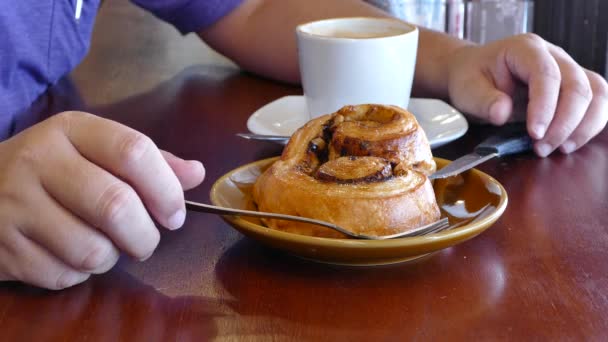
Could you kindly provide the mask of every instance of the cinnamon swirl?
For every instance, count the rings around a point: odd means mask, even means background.
[[[398,107],[378,105],[344,106],[336,113],[317,118],[309,122],[293,134],[280,159],[262,174],[254,184],[253,197],[259,210],[308,217],[332,222],[355,232],[373,235],[385,235],[409,230],[438,220],[440,216],[432,186],[427,176],[434,172],[436,167],[426,135],[412,114]],[[274,220],[265,220],[266,225],[274,229],[311,236],[346,238],[343,234],[315,225]]]

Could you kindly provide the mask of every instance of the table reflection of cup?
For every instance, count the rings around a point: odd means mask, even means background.
[[[342,18],[325,20],[299,25],[296,31],[302,84],[311,118],[334,112],[345,105],[372,103],[395,105],[406,108],[409,102],[416,60],[418,37],[418,28],[397,20],[376,18]]]

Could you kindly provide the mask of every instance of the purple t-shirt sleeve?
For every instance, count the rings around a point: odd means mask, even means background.
[[[172,24],[183,34],[203,29],[210,26],[229,13],[237,7],[244,0],[131,0],[137,5],[151,12],[159,18]]]

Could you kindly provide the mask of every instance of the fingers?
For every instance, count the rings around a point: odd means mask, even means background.
[[[202,163],[198,161],[192,160],[187,161],[175,156],[169,152],[161,150],[161,153],[181,183],[183,190],[189,190],[199,185],[203,180],[205,176],[205,170]]]
[[[51,158],[49,167],[44,170],[41,176],[42,184],[49,194],[63,206],[102,232],[118,247],[135,258],[141,260],[148,258],[159,243],[160,235],[141,200],[131,186],[82,157],[74,149],[73,153],[58,153]],[[72,224],[63,228],[76,230],[83,229],[66,214],[52,206],[41,213],[43,217],[58,225],[64,220]],[[87,243],[102,243],[99,238],[89,237],[94,240]],[[44,222],[36,222],[37,226],[45,226]],[[81,235],[81,239],[85,240],[88,238]],[[44,201],[38,198],[37,203]]]
[[[549,52],[546,47],[546,42],[541,38],[532,34],[528,34],[517,37],[521,43],[516,48],[508,49],[505,56],[510,69],[517,78],[528,84],[529,92],[528,117],[528,130],[531,136],[536,139],[542,139],[550,125],[557,107],[558,100],[560,95],[560,85],[562,81],[562,75],[558,63]]]
[[[30,208],[32,211],[37,210],[37,215],[27,216],[22,223],[21,231],[30,239],[46,249],[65,264],[76,270],[88,273],[104,273],[114,266],[119,257],[119,252],[110,240],[96,229],[88,225],[61,206],[41,190],[38,194],[33,195],[38,197],[36,203],[38,209]]]
[[[153,142],[146,136],[132,129],[114,122],[83,113],[71,112],[61,118],[64,130],[69,139],[79,152],[86,158],[124,180],[136,190],[149,210],[159,223],[170,229],[177,229],[183,225],[185,218],[185,207],[182,187],[179,181]],[[121,201],[134,201],[132,194],[120,186],[108,190],[110,195],[110,203],[121,203]]]
[[[495,85],[486,77],[480,73],[476,75],[468,75],[467,79],[460,80],[461,86],[453,87],[451,98],[455,99],[455,105],[464,111],[486,120],[496,125],[502,125],[508,120],[513,108],[513,104],[511,97],[497,89]],[[471,97],[477,101],[470,101]]]
[[[553,58],[557,63],[561,71],[561,87],[558,103],[554,117],[544,137],[540,141],[535,144],[535,149],[538,155],[544,157],[548,155],[556,148],[563,144],[567,150],[572,150],[573,141],[567,140],[581,122],[591,102],[593,95],[589,80],[583,69],[564,51],[554,46],[550,45],[548,48]],[[540,120],[531,113],[529,117],[530,121]]]
[[[529,85],[529,99],[527,119],[529,134],[538,141],[535,145],[535,152],[543,158],[559,147],[562,152],[569,153],[579,148],[600,132],[606,126],[608,103],[607,96],[608,92],[606,83],[599,75],[583,69],[562,49],[546,42],[538,36],[532,34],[517,37],[519,43],[506,50],[505,58],[513,75]]]
[[[0,218],[0,280],[19,280],[38,286],[53,289],[65,288],[86,280],[91,273],[101,273],[110,269],[119,258],[119,248],[141,260],[149,257],[158,244],[160,235],[148,211],[162,224],[173,229],[182,225],[185,214],[182,185],[186,188],[198,185],[204,176],[204,169],[199,162],[187,162],[167,154],[166,159],[148,138],[124,126],[83,113],[64,113],[31,128],[0,146]]]
[[[89,273],[78,271],[67,265],[52,255],[39,245],[19,233],[18,229],[6,229],[4,237],[4,248],[0,249],[0,256],[1,260],[10,260],[10,264],[4,265],[10,275],[10,279],[15,279],[40,287],[57,290],[66,288],[83,282],[90,277]]]
[[[585,73],[589,81],[593,94],[593,98],[584,117],[578,126],[561,147],[562,153],[570,153],[576,150],[588,142],[592,138],[601,132],[605,127],[608,120],[608,85],[602,77],[591,71],[585,69]]]

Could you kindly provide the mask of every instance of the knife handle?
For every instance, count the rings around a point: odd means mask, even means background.
[[[492,136],[484,141],[475,148],[475,152],[484,155],[492,153],[496,153],[498,156],[502,156],[525,152],[532,150],[533,144],[533,140],[528,136],[525,124],[523,125],[518,125],[507,128],[497,134]]]

